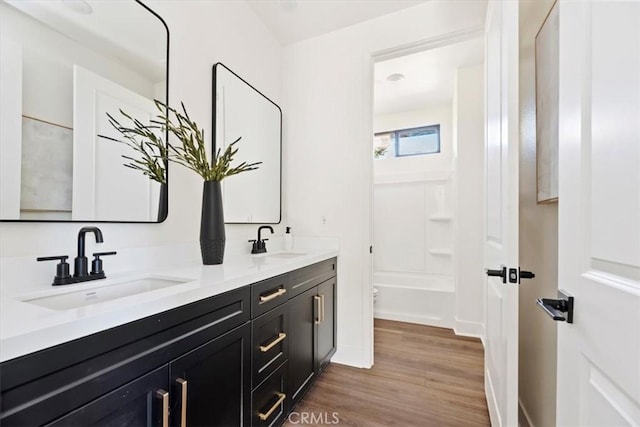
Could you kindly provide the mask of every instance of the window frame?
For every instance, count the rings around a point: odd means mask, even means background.
[[[392,143],[394,147],[394,157],[386,157],[389,158],[395,158],[419,156],[424,155],[439,154],[442,152],[441,147],[441,130],[440,123],[436,124],[420,126],[409,128],[397,129],[395,130],[378,132],[374,133],[374,137],[385,135],[392,135]],[[429,152],[414,154],[400,154],[399,151],[400,133],[404,132],[422,130],[430,130],[435,128],[437,136],[437,146],[438,150],[433,152]]]

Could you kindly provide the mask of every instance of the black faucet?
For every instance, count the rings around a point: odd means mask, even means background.
[[[88,260],[85,254],[85,234],[88,232],[93,232],[95,236],[96,243],[103,243],[103,236],[101,230],[97,227],[83,227],[79,230],[78,235],[77,243],[78,251],[77,256],[74,261],[74,277],[79,277],[88,275]]]
[[[78,254],[74,261],[74,273],[71,277],[69,270],[69,265],[66,261],[69,257],[66,255],[60,256],[38,257],[37,261],[59,260],[56,269],[56,273],[52,285],[56,286],[107,278],[102,267],[102,261],[99,256],[115,255],[116,251],[106,252],[99,252],[93,253],[94,259],[92,262],[92,267],[91,272],[88,272],[88,260],[85,254],[85,234],[88,232],[93,232],[97,243],[103,243],[103,236],[101,230],[96,227],[84,227],[79,230],[77,243],[78,249]]]
[[[257,240],[249,240],[249,242],[253,242],[252,249],[251,253],[253,254],[266,253],[267,251],[265,242],[269,239],[261,239],[261,230],[265,229],[269,230],[273,235],[274,231],[271,226],[266,225],[258,227],[258,235]]]

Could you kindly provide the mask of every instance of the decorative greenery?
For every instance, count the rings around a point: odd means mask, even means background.
[[[374,148],[374,158],[378,159],[379,158],[383,157],[386,153],[389,147],[387,146],[379,146]]]
[[[247,163],[243,162],[233,168],[231,164],[239,149],[234,146],[242,139],[240,137],[226,147],[223,153],[220,147],[210,163],[207,158],[204,137],[204,130],[198,128],[197,123],[190,118],[183,103],[181,103],[182,113],[155,99],[155,104],[160,112],[150,124],[146,125],[120,110],[121,114],[132,122],[133,127],[129,128],[123,126],[108,113],[110,124],[128,140],[124,143],[142,154],[142,158],[138,161],[126,156],[122,156],[132,162],[124,165],[141,171],[150,177],[155,176],[156,164],[164,164],[168,161],[174,162],[194,171],[206,181],[221,181],[225,178],[240,173],[257,169],[262,162]],[[156,134],[163,133],[166,129],[180,141],[180,145],[164,144],[163,139]]]
[[[134,123],[134,128],[127,128],[123,126],[107,112],[110,124],[124,136],[125,141],[122,141],[106,137],[107,138],[125,144],[140,154],[140,158],[136,159],[126,155],[121,156],[130,162],[124,164],[125,167],[141,171],[152,180],[166,185],[166,168],[168,157],[168,150],[161,138],[155,134],[162,130],[162,126],[145,126],[138,120],[133,118],[122,110],[119,111],[122,115]],[[137,137],[142,137],[142,140],[138,140]]]

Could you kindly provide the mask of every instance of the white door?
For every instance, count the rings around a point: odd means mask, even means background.
[[[157,217],[159,190],[159,184],[149,179],[140,172],[123,166],[124,160],[121,155],[138,157],[131,148],[107,138],[122,139],[121,135],[108,123],[107,111],[127,127],[127,121],[119,113],[119,108],[144,123],[148,123],[155,115],[157,110],[152,100],[146,98],[118,84],[81,67],[74,65],[74,114],[73,149],[74,153],[73,172],[72,214],[73,220],[144,221],[155,221]]]
[[[508,278],[509,268],[518,270],[518,134],[519,130],[518,109],[518,2],[506,1],[493,1],[489,3],[486,24],[486,107],[485,170],[486,178],[485,201],[485,268],[501,271],[505,266],[505,277],[487,276],[486,286],[485,377],[485,390],[492,426],[517,426],[518,382],[518,277],[513,284]]]
[[[574,323],[558,322],[558,352],[557,421],[559,426],[640,426],[640,2],[560,1],[560,53],[559,90],[560,109],[559,166],[559,287],[575,298]]]

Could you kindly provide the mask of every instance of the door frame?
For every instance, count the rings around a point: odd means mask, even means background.
[[[363,286],[362,292],[363,316],[362,321],[363,353],[362,357],[363,367],[370,368],[374,362],[374,314],[373,305],[374,269],[373,254],[369,253],[369,248],[366,242],[375,247],[373,237],[374,209],[373,211],[374,192],[373,159],[371,155],[371,137],[374,132],[373,126],[374,72],[375,63],[470,40],[476,38],[485,37],[485,23],[478,25],[420,40],[373,52],[363,52],[362,59],[363,92],[367,101],[368,108],[364,109],[362,115],[363,123],[367,123],[368,137],[363,139],[363,191],[365,195],[363,210],[365,223],[363,227],[363,257],[365,261],[362,268]],[[454,155],[454,170],[456,165],[456,160]],[[484,335],[482,339],[484,343]]]

